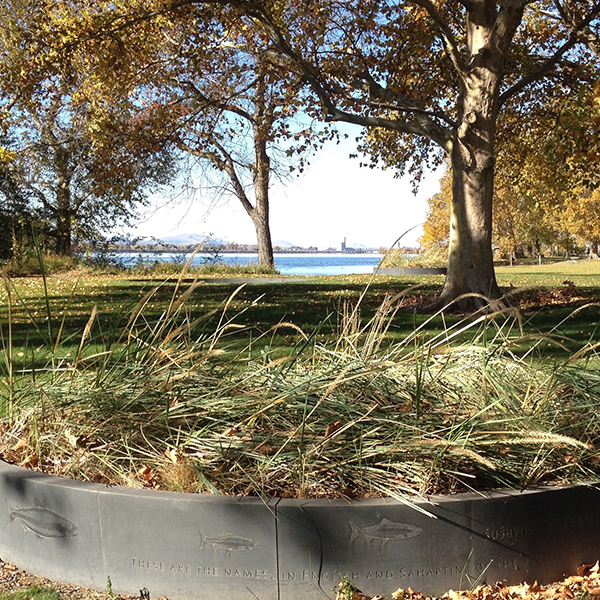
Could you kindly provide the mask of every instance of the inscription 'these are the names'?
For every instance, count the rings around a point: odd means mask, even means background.
[[[463,573],[465,567],[453,566],[438,566],[425,568],[415,568],[401,567],[395,570],[353,571],[342,572],[336,571],[327,571],[315,572],[311,570],[293,571],[282,571],[279,575],[279,581],[315,581],[322,580],[335,582],[344,577],[351,580],[431,578]],[[234,578],[264,580],[275,580],[276,576],[267,569],[223,567],[184,564],[165,561],[147,560],[132,556],[132,568],[158,572],[209,578]],[[512,560],[495,562],[496,569],[517,569],[518,565]],[[483,571],[487,566],[478,563],[475,567],[478,572]]]

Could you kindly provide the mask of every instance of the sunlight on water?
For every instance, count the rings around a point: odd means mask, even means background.
[[[374,268],[378,265],[381,258],[381,254],[300,254],[291,253],[287,254],[275,254],[275,264],[278,271],[284,275],[344,275],[372,273]],[[140,260],[151,263],[155,261],[185,263],[189,256],[181,253],[132,253],[119,253],[118,258],[124,265],[129,266]],[[235,254],[222,254],[217,257],[218,263],[245,265],[258,262],[258,255],[248,253],[237,253]],[[214,255],[199,253],[194,256],[193,265],[202,265],[215,259]]]

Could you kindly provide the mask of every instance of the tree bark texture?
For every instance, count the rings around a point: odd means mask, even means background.
[[[57,177],[56,188],[56,209],[55,213],[56,223],[55,239],[56,241],[56,253],[59,255],[70,255],[72,251],[72,222],[73,212],[71,204],[71,177],[68,153],[60,149],[55,149],[55,165]]]
[[[249,213],[254,225],[257,237],[259,265],[274,268],[274,256],[269,219],[269,193],[270,171],[270,161],[267,151],[266,141],[260,131],[255,127],[255,138],[254,143],[255,165],[254,181],[255,205]]]
[[[513,11],[497,12],[495,3],[485,0],[472,4],[467,19],[467,38],[468,58],[461,78],[457,106],[457,122],[453,132],[451,159],[453,177],[448,270],[445,284],[436,304],[440,307],[455,301],[460,308],[480,308],[488,304],[487,299],[499,299],[501,295],[495,276],[492,243],[492,213],[494,182],[496,121],[499,109],[499,98],[506,51],[522,17],[523,5],[519,2],[512,2]]]

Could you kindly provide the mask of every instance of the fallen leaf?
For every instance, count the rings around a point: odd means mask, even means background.
[[[19,439],[16,444],[12,447],[12,450],[15,451],[25,449],[28,447],[27,441],[23,439]]]
[[[578,576],[586,576],[590,574],[595,565],[590,563],[591,564],[584,564],[578,567],[576,572]],[[571,579],[573,578],[568,578]]]
[[[325,437],[327,437],[331,435],[340,429],[343,425],[344,424],[340,421],[335,421],[335,422],[328,424],[325,431]]]
[[[138,476],[139,474],[144,480],[148,482],[152,477],[152,472],[151,468],[147,466],[143,466],[138,472]]]
[[[164,453],[164,455],[175,465],[179,464],[178,463],[178,455],[176,450],[171,448],[167,448]]]
[[[39,464],[39,460],[38,456],[34,454],[30,454],[21,462],[21,466],[26,468],[35,467]]]
[[[407,412],[411,410],[412,404],[411,400],[407,400],[406,404],[398,405],[396,406],[396,410],[400,412]]]
[[[73,435],[70,431],[69,429],[65,429],[64,434],[66,438],[69,443],[73,448],[77,448],[78,443],[78,439],[77,436]]]

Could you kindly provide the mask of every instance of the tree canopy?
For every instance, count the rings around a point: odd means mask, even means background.
[[[94,94],[89,82],[98,83],[89,71],[90,61],[82,61],[78,53],[69,60],[58,61],[61,41],[55,19],[72,17],[63,5],[30,7],[31,3],[17,1],[3,3],[0,14],[5,25],[0,34],[2,49],[0,53],[0,89],[5,100],[4,126],[9,144],[5,150],[4,165],[12,187],[0,189],[4,205],[14,212],[17,203],[36,219],[36,223],[53,242],[53,249],[60,254],[70,254],[73,239],[90,240],[119,223],[128,223],[134,214],[137,205],[144,202],[149,193],[171,180],[175,173],[172,148],[164,142],[157,144],[155,139],[136,135],[143,122],[129,104],[116,96],[108,104],[103,95]]]
[[[129,32],[138,36],[140,23],[151,23],[132,47],[142,54],[149,41],[164,39],[167,24],[184,16],[196,23],[196,53],[202,45],[209,49],[226,38],[231,24],[248,39],[258,36],[271,65],[290,75],[282,79],[281,85],[303,83],[302,105],[308,115],[330,122],[347,122],[362,127],[361,149],[369,154],[374,164],[411,173],[417,181],[425,168],[449,160],[452,171],[448,275],[438,303],[443,304],[460,299],[465,306],[483,306],[500,296],[494,273],[492,247],[492,217],[495,171],[504,144],[520,143],[524,149],[536,142],[526,135],[529,128],[540,131],[554,114],[566,123],[570,118],[565,108],[598,104],[598,90],[600,7],[598,0],[352,0],[340,4],[323,0],[139,0],[117,1],[61,0],[56,17],[38,16],[44,34],[26,42],[26,53],[32,63],[27,76],[76,53],[84,64],[93,55],[97,90],[116,66],[121,69],[121,92],[128,94],[137,61],[123,60],[122,37]],[[573,144],[580,146],[578,169],[593,161],[597,149],[585,129],[579,138],[557,137],[540,159],[560,161],[571,152]],[[574,112],[570,129],[581,125]],[[26,5],[33,0],[13,0],[13,4]]]

